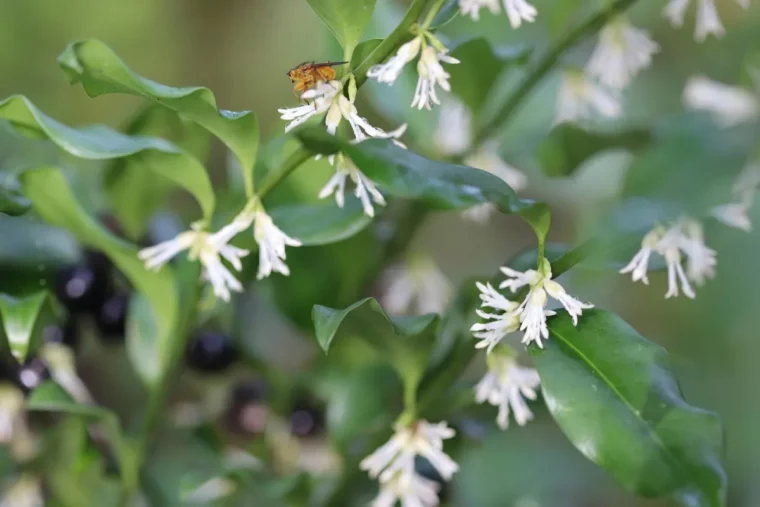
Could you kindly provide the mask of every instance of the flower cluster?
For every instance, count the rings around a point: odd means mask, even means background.
[[[426,459],[444,481],[450,481],[459,466],[443,450],[443,441],[452,438],[456,432],[444,422],[433,423],[423,420],[418,420],[409,425],[396,424],[394,434],[389,441],[377,449],[360,463],[360,469],[367,471],[371,478],[380,480],[380,492],[373,502],[374,507],[392,507],[399,500],[405,506],[434,506],[438,504],[438,483],[419,474],[414,461],[419,457]]]
[[[726,32],[718,16],[717,9],[713,0],[696,0],[697,4],[696,13],[695,40],[702,42],[710,35],[720,37]],[[664,16],[668,19],[673,27],[678,28],[683,26],[685,15],[691,0],[669,0],[663,12]],[[745,9],[749,8],[749,0],[735,0],[739,5]]]
[[[430,257],[417,253],[412,253],[399,265],[391,267],[386,273],[384,283],[387,287],[383,292],[382,305],[389,313],[397,315],[412,313],[422,314],[433,313],[442,313],[447,307],[452,291],[451,283],[439,269]]]
[[[373,203],[384,207],[386,203],[382,194],[377,189],[373,181],[357,168],[355,164],[347,157],[343,153],[338,153],[333,160],[336,169],[335,173],[318,194],[321,199],[334,195],[337,205],[342,208],[345,203],[345,189],[348,178],[351,180],[354,186],[354,194],[360,201],[366,215],[373,218],[375,214]]]
[[[449,74],[443,68],[442,63],[457,64],[458,60],[448,55],[448,50],[429,30],[419,29],[419,34],[409,42],[401,46],[397,53],[390,58],[383,64],[372,66],[368,71],[367,76],[375,79],[379,82],[391,85],[397,80],[406,64],[410,62],[420,55],[417,65],[418,80],[411,107],[419,109],[431,109],[433,105],[440,105],[440,100],[436,90],[437,86],[446,92],[450,91]]]
[[[695,110],[703,111],[712,115],[715,120],[725,127],[729,127],[756,120],[760,117],[760,98],[757,94],[743,88],[726,85],[709,79],[703,76],[694,76],[688,80],[684,90],[682,99],[685,107]]]
[[[552,279],[552,274],[550,262],[544,258],[540,261],[539,269],[520,272],[507,267],[500,268],[508,278],[499,285],[499,289],[508,288],[513,294],[524,287],[529,290],[521,303],[509,300],[489,284],[477,283],[482,302],[480,307],[495,310],[501,313],[491,313],[481,309],[476,313],[487,322],[473,324],[471,329],[479,340],[476,348],[485,348],[490,352],[506,335],[519,330],[524,332],[522,343],[527,344],[535,342],[539,347],[543,347],[542,340],[549,338],[547,317],[556,313],[547,309],[548,298],[551,297],[559,302],[570,315],[575,326],[584,309],[593,308],[591,304],[584,303],[569,295],[561,285]]]
[[[525,0],[502,0],[505,13],[506,13],[512,28],[519,28],[523,21],[528,22],[533,22],[537,15],[537,11],[535,7]],[[459,5],[462,15],[470,16],[475,21],[479,20],[481,8],[487,8],[494,16],[500,12],[499,0],[459,0]]]
[[[289,270],[286,264],[285,246],[301,246],[301,242],[287,235],[275,225],[258,198],[254,197],[238,215],[228,224],[215,233],[207,232],[203,223],[193,223],[191,230],[181,233],[172,239],[141,250],[138,255],[148,269],[157,270],[183,251],[188,251],[188,258],[193,261],[200,261],[202,268],[202,278],[210,283],[216,296],[224,301],[230,301],[231,291],[239,292],[243,291],[243,286],[222,261],[223,258],[239,273],[243,268],[241,259],[249,254],[248,250],[242,249],[229,244],[233,238],[253,225],[253,235],[259,249],[258,279],[268,277],[273,271],[289,276]]]

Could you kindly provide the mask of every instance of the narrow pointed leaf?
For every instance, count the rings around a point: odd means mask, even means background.
[[[346,53],[350,54],[359,41],[371,18],[377,0],[307,0],[308,3],[333,34],[344,49]]]
[[[258,123],[253,111],[230,111],[218,108],[215,97],[209,89],[202,87],[172,87],[160,84],[143,77],[134,72],[107,46],[99,40],[85,40],[72,43],[59,55],[59,64],[63,69],[71,83],[81,82],[86,92],[93,97],[109,93],[122,93],[140,96],[153,101],[176,112],[183,117],[200,125],[216,136],[233,152],[240,162],[242,168],[247,191],[251,191],[253,187],[253,171],[258,145]]]
[[[118,239],[100,225],[81,208],[62,173],[57,168],[38,168],[25,171],[20,177],[25,195],[32,201],[35,212],[44,220],[52,225],[67,229],[81,242],[90,247],[104,252],[130,281],[137,291],[141,292],[149,303],[155,325],[155,335],[150,337],[154,345],[153,351],[162,371],[168,363],[168,352],[177,327],[178,299],[175,280],[170,268],[166,266],[157,272],[147,270],[137,256],[137,249],[132,245]],[[154,377],[142,377],[152,387],[158,379],[156,371]]]
[[[511,66],[517,66],[525,64],[530,56],[531,51],[527,46],[521,45],[498,47],[492,47],[486,38],[478,37],[465,42],[452,49],[451,56],[458,59],[461,63],[445,67],[451,75],[450,82],[453,93],[465,104],[469,107],[473,114],[479,114],[490,93],[504,70]]]
[[[393,365],[405,380],[416,383],[424,370],[431,350],[434,344],[439,319],[437,315],[431,314],[415,317],[393,318],[389,317],[374,298],[366,298],[344,309],[339,310],[317,305],[313,306],[312,317],[317,341],[322,349],[327,353],[335,340],[350,337],[364,339],[375,348],[388,354]]]
[[[645,339],[615,314],[593,309],[584,314],[575,328],[568,314],[563,312],[549,321],[550,339],[544,342],[544,350],[534,346],[529,349],[541,377],[543,394],[550,412],[573,444],[588,458],[606,470],[624,487],[645,497],[671,497],[684,506],[718,507],[725,505],[726,477],[721,464],[722,430],[718,415],[692,406],[685,402],[670,368],[668,355],[662,347]]]
[[[210,219],[213,214],[215,203],[215,196],[204,166],[194,158],[171,143],[162,139],[145,137],[132,137],[122,134],[102,125],[97,125],[76,129],[63,124],[45,115],[24,96],[12,96],[0,103],[0,118],[7,120],[23,134],[47,138],[63,150],[76,157],[94,160],[109,160],[130,157],[138,158],[153,171],[167,178],[188,191],[196,198],[203,212],[204,218]],[[139,201],[140,196],[132,196]]]
[[[14,297],[7,294],[0,294],[0,316],[4,333],[11,352],[19,363],[24,364],[28,356],[32,355],[41,342],[42,328],[53,312],[49,306],[49,294],[45,291],[37,293],[22,297]]]
[[[538,238],[540,248],[544,244],[550,223],[550,212],[545,204],[518,198],[510,186],[500,178],[488,172],[470,167],[431,160],[411,151],[398,147],[389,140],[373,139],[355,145],[329,135],[320,130],[306,129],[299,132],[299,137],[305,145],[314,151],[322,153],[332,153],[339,150],[348,155],[363,173],[378,185],[382,192],[391,196],[424,201],[431,209],[464,209],[481,204],[492,203],[503,213],[518,215],[531,225]]]

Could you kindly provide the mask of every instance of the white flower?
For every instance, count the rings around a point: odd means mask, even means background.
[[[272,219],[266,212],[258,199],[254,198],[246,208],[252,211],[243,211],[254,223],[253,231],[254,237],[259,249],[259,263],[257,275],[257,280],[270,276],[273,271],[289,276],[289,269],[285,262],[286,258],[286,246],[297,247],[303,245],[300,241],[287,235],[275,225]]]
[[[15,482],[4,490],[0,499],[0,507],[44,507],[44,502],[40,480],[28,474],[23,474]]]
[[[490,322],[474,324],[471,328],[475,337],[481,341],[476,344],[476,348],[486,348],[488,353],[507,335],[518,330],[521,324],[519,314],[515,312],[520,304],[509,300],[501,294],[488,283],[484,284],[477,281],[476,285],[480,292],[481,307],[493,309],[502,312],[497,314],[486,312],[480,309],[476,310],[478,316]]]
[[[457,155],[466,151],[470,148],[472,141],[472,116],[467,106],[453,97],[442,104],[439,115],[434,134],[434,142],[439,152],[443,155],[450,156]]]
[[[240,214],[228,225],[213,234],[203,230],[203,226],[199,223],[193,224],[191,230],[182,233],[172,239],[142,250],[138,253],[138,257],[145,262],[146,269],[157,270],[181,252],[187,250],[190,261],[200,260],[203,270],[202,277],[210,282],[216,296],[225,301],[230,301],[230,291],[242,292],[243,287],[221,260],[223,258],[229,262],[235,270],[240,271],[242,267],[241,258],[248,255],[248,251],[228,244],[231,239],[250,225],[250,219]]]
[[[664,232],[656,247],[658,252],[663,255],[666,261],[668,272],[668,290],[665,295],[665,299],[679,295],[679,281],[681,290],[686,297],[693,299],[695,294],[684,271],[681,263],[682,259],[680,250],[685,241],[685,237],[679,223]]]
[[[697,0],[698,3],[697,8],[695,34],[695,39],[699,42],[704,41],[708,35],[714,35],[719,38],[726,32],[718,16],[714,0]],[[674,27],[678,28],[683,25],[685,14],[689,4],[689,0],[670,0],[664,10],[664,15],[671,23]],[[749,0],[737,0],[737,3],[745,9],[749,8]]]
[[[391,314],[411,314],[442,313],[448,305],[452,291],[451,283],[437,267],[432,259],[424,255],[418,253],[408,256],[403,264],[392,267],[385,275],[386,288],[381,299],[383,308]]]
[[[48,367],[50,371],[51,378],[62,388],[77,401],[84,404],[88,404],[93,403],[93,398],[84,383],[79,377],[76,371],[75,360],[73,351],[65,345],[59,343],[47,342],[40,350],[40,356]]]
[[[389,58],[384,64],[374,65],[367,70],[367,77],[376,79],[380,82],[392,85],[400,75],[405,65],[414,59],[419,53],[423,40],[423,36],[418,36],[401,46],[395,55]]]
[[[230,495],[235,492],[237,486],[233,480],[225,477],[213,477],[190,491],[184,492],[182,496],[185,502],[197,504],[205,504],[217,501]]]
[[[701,223],[695,220],[687,219],[682,222],[681,227],[683,231],[683,236],[681,248],[685,254],[687,259],[687,264],[686,271],[688,279],[700,286],[704,284],[706,280],[714,277],[717,262],[716,257],[716,251],[707,247],[704,240],[704,233]]]
[[[552,280],[551,264],[544,257],[538,270],[529,270],[525,272],[519,272],[507,267],[501,267],[502,272],[509,278],[500,284],[499,288],[509,288],[513,293],[525,286],[530,287],[529,293],[514,313],[519,315],[521,324],[520,330],[525,332],[522,342],[526,344],[536,342],[538,346],[542,348],[542,339],[549,339],[546,317],[554,314],[554,312],[545,310],[549,296],[558,301],[570,315],[574,325],[577,325],[578,318],[584,309],[594,308],[592,304],[583,303],[569,295],[561,285]]]
[[[17,429],[21,426],[25,426],[24,414],[23,410],[24,406],[24,397],[22,392],[17,388],[11,384],[4,383],[0,385],[0,443],[5,444],[12,442],[15,436]]]
[[[349,158],[339,153],[335,158],[335,162],[336,172],[322,189],[319,194],[319,198],[325,198],[334,194],[337,205],[342,208],[345,202],[345,191],[346,181],[349,177],[355,186],[354,194],[361,202],[366,215],[373,217],[375,213],[372,201],[381,206],[385,206],[386,202],[383,196],[376,188],[374,182],[361,172]]]
[[[452,438],[456,432],[444,422],[432,423],[423,420],[419,420],[408,426],[398,424],[394,427],[395,432],[389,441],[361,461],[360,468],[368,472],[371,478],[379,478],[381,483],[386,483],[400,476],[408,480],[415,475],[415,459],[418,455],[428,460],[431,465],[445,481],[449,481],[458,469],[458,464],[443,452],[443,441]]]
[[[555,123],[570,122],[589,119],[596,114],[611,118],[620,116],[622,109],[618,97],[609,90],[591,81],[582,71],[571,70],[564,73],[559,93]]]
[[[418,80],[413,100],[411,106],[420,110],[425,109],[432,109],[432,104],[439,105],[440,101],[437,95],[436,88],[437,86],[447,92],[450,91],[450,85],[448,81],[450,76],[443,68],[441,62],[453,64],[459,63],[459,60],[447,55],[445,51],[440,51],[431,45],[423,48],[417,67],[418,75]]]
[[[396,506],[397,502],[401,502],[401,507],[434,507],[439,505],[438,493],[440,486],[437,482],[426,478],[416,473],[407,475],[403,474],[399,474],[385,482],[381,483],[379,492],[376,498],[371,503],[371,507],[392,507]]]
[[[657,227],[646,234],[641,244],[641,249],[635,254],[630,263],[620,270],[621,274],[632,272],[632,278],[634,282],[641,280],[645,284],[649,283],[647,276],[648,266],[651,255],[655,250],[665,231],[662,227]]]
[[[531,4],[524,0],[502,0],[505,11],[513,28],[518,28],[523,21],[529,22],[533,22],[537,14],[537,10]],[[498,0],[459,0],[460,11],[462,15],[469,15],[475,21],[479,20],[480,10],[485,7],[493,14],[499,14],[500,8]]]
[[[463,16],[470,16],[474,21],[478,21],[480,16],[480,10],[483,8],[487,8],[494,15],[498,14],[500,10],[499,0],[459,0],[459,5],[460,11]]]
[[[513,353],[508,350],[497,349],[487,357],[488,371],[475,387],[477,403],[483,403],[487,401],[490,405],[498,407],[497,425],[503,430],[508,429],[510,410],[518,425],[523,426],[534,417],[523,398],[535,400],[537,396],[536,391],[540,383],[539,375],[535,369],[520,366],[515,359]]]
[[[608,23],[601,31],[599,42],[586,67],[588,74],[595,77],[603,84],[612,88],[621,89],[626,87],[638,72],[651,65],[652,56],[659,51],[659,45],[651,39],[645,30],[638,29],[629,24],[624,18],[620,17]]]
[[[683,102],[687,108],[709,112],[723,125],[728,127],[757,119],[760,115],[760,102],[756,95],[742,88],[726,85],[702,76],[694,76],[687,82],[683,94]]]
[[[720,205],[713,207],[710,214],[716,219],[728,226],[750,232],[752,228],[752,224],[748,215],[749,205],[743,202]]]
[[[345,118],[350,124],[356,141],[362,141],[368,138],[399,138],[407,128],[405,124],[394,131],[388,132],[370,125],[368,121],[359,115],[354,103],[354,99],[349,99],[342,93],[343,85],[340,81],[335,80],[327,82],[321,82],[300,97],[308,102],[306,105],[290,108],[277,109],[283,119],[291,122],[285,127],[285,133],[302,124],[315,115],[325,113],[325,123],[328,133],[334,136],[342,119]]]

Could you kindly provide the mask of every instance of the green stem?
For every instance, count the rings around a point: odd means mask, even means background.
[[[396,51],[403,44],[412,38],[411,28],[417,21],[424,9],[427,2],[424,0],[413,0],[411,5],[405,16],[397,26],[375,49],[353,72],[356,78],[357,86],[361,86],[367,79],[367,72],[371,66],[382,63]]]
[[[263,200],[267,194],[271,191],[302,164],[314,156],[314,153],[304,147],[300,147],[288,157],[284,163],[280,166],[278,170],[267,175],[261,183],[260,188],[257,194],[259,198]]]
[[[435,1],[428,11],[424,20],[422,24],[422,28],[426,29],[430,28],[431,25],[439,11],[445,2],[445,0],[435,0]]]
[[[633,4],[637,0],[615,0],[601,10],[595,13],[584,22],[555,43],[543,58],[539,61],[514,92],[490,120],[476,129],[472,148],[461,157],[464,158],[469,155],[484,141],[488,139],[508,122],[523,103],[525,99],[530,93],[555,66],[565,52],[589,36],[595,33],[605,25],[607,21]]]
[[[594,240],[590,240],[575,247],[561,256],[551,264],[552,266],[552,278],[556,278],[574,266],[578,264],[588,257],[597,250],[598,245],[598,241]]]

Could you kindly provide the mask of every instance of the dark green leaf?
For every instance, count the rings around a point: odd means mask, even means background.
[[[476,115],[482,112],[483,106],[499,77],[507,67],[525,64],[530,56],[531,51],[527,46],[519,45],[493,48],[485,38],[480,37],[470,40],[459,45],[451,51],[451,56],[458,59],[461,63],[447,67],[447,71],[451,74],[450,82],[453,93]]]
[[[102,125],[89,126],[79,129],[69,127],[43,114],[24,96],[12,96],[0,103],[0,118],[8,120],[13,126],[26,135],[31,135],[48,138],[59,147],[72,155],[80,158],[98,160],[108,160],[129,157],[138,157],[152,170],[174,182],[188,191],[196,198],[203,211],[204,217],[209,220],[213,214],[215,203],[214,193],[203,165],[194,158],[167,141],[155,138],[126,136]],[[132,197],[139,202],[139,196]]]
[[[356,47],[352,55],[350,63],[350,68],[353,69],[357,68],[377,47],[384,39],[370,39],[361,42]]]
[[[435,29],[443,27],[455,19],[459,13],[459,4],[460,0],[445,0],[444,4],[440,9],[433,20],[431,28]]]
[[[335,339],[352,336],[363,339],[379,350],[388,354],[392,363],[406,382],[416,383],[424,370],[431,350],[434,344],[438,320],[437,316],[432,314],[416,317],[391,318],[383,310],[378,302],[373,298],[366,298],[342,310],[338,310],[318,305],[314,306],[312,314],[315,330],[315,336],[323,351],[328,352]]]
[[[626,488],[646,497],[672,497],[685,506],[725,506],[726,477],[720,463],[722,440],[721,424],[716,414],[688,405],[683,399],[669,366],[668,356],[662,347],[646,340],[615,314],[592,309],[583,315],[576,328],[565,312],[549,321],[550,339],[545,342],[543,350],[533,346],[529,349],[541,377],[543,393],[549,410],[569,439],[586,457],[608,471]]]
[[[152,338],[155,345],[154,358],[163,369],[168,363],[168,351],[177,329],[178,297],[174,276],[167,265],[159,273],[147,270],[137,256],[137,248],[116,238],[88,215],[81,207],[74,196],[64,176],[56,168],[38,168],[26,171],[20,177],[25,195],[32,201],[34,209],[43,219],[52,225],[66,228],[83,244],[104,252],[147,300],[152,310],[156,333]],[[158,378],[145,378],[149,385],[153,385]]]
[[[14,189],[8,188],[0,181],[0,213],[12,216],[17,216],[22,215],[27,212],[30,207],[30,202],[24,197],[15,191]]]
[[[32,355],[41,342],[43,325],[52,318],[52,309],[50,305],[49,295],[46,291],[42,291],[22,297],[13,297],[7,294],[0,294],[0,318],[2,322],[3,330],[11,352],[19,363],[24,364],[28,356]]]
[[[371,19],[376,0],[307,0],[308,3],[333,34],[344,49],[344,54],[350,54],[356,46]]]
[[[253,171],[258,145],[258,121],[251,111],[236,112],[217,108],[216,99],[209,89],[201,87],[186,87],[176,88],[158,84],[135,73],[105,44],[97,40],[86,40],[72,43],[59,55],[59,62],[71,83],[81,82],[86,92],[93,97],[108,93],[124,93],[140,96],[154,101],[176,112],[183,117],[200,125],[215,135],[235,154],[242,166],[247,190],[251,191],[253,183]]]
[[[14,237],[13,241],[0,242],[0,266],[9,270],[38,271],[76,263],[80,258],[81,254],[79,246],[73,238],[63,230],[49,226],[28,215],[12,219],[6,218],[0,219],[0,237]]]
[[[597,154],[612,149],[623,149],[634,151],[645,147],[653,141],[652,133],[648,130],[634,128],[613,132],[592,131],[575,124],[565,123],[554,127],[546,138],[539,145],[537,149],[537,155],[543,170],[548,175],[554,177],[568,176],[572,174],[587,160]]]
[[[488,172],[469,167],[434,161],[408,150],[398,147],[390,141],[377,139],[355,144],[328,135],[321,130],[307,129],[298,133],[299,137],[306,146],[317,152],[328,153],[340,150],[347,154],[353,161],[384,193],[397,197],[421,200],[434,209],[465,209],[479,204],[494,203],[503,213],[519,215],[532,226],[539,240],[539,247],[543,246],[550,224],[550,212],[545,204],[518,198],[510,187],[500,178]]]
[[[172,188],[171,181],[149,165],[153,160],[145,157],[128,157],[115,160],[106,167],[104,173],[104,185],[112,208],[127,236],[134,240],[141,239],[148,221],[165,202],[166,195]],[[136,115],[126,126],[125,133],[131,136],[150,136],[169,140],[199,160],[205,160],[207,156],[209,135],[207,131],[195,123],[184,119],[168,109],[155,104],[151,104]]]
[[[323,245],[344,240],[362,231],[371,223],[372,218],[366,215],[358,199],[349,198],[343,208],[338,207],[332,200],[317,204],[310,204],[283,206],[271,209],[270,215],[280,229],[290,236],[298,239],[305,246]]]

